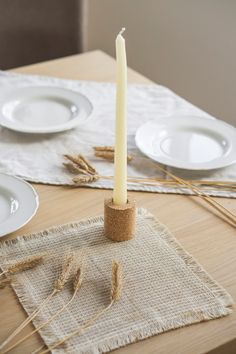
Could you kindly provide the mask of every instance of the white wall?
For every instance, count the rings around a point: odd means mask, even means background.
[[[128,64],[151,79],[172,89],[182,96],[216,116],[236,125],[236,0],[84,0],[85,4],[86,28],[84,42],[85,50],[100,49],[114,56],[114,39],[121,27],[125,26],[127,30],[125,35],[127,43]]]

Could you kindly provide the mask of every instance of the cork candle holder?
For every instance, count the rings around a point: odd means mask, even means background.
[[[134,238],[135,234],[136,205],[134,200],[129,199],[126,204],[122,205],[115,205],[112,198],[108,199],[105,199],[104,206],[104,228],[105,236],[110,239],[117,242],[130,240],[130,239]]]

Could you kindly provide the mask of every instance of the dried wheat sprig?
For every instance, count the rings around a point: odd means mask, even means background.
[[[61,272],[58,277],[54,285],[54,290],[58,291],[57,292],[62,290],[69,279],[70,276],[74,267],[75,259],[75,254],[72,252],[66,256],[64,263],[63,261]]]
[[[54,289],[53,292],[48,295],[48,296],[35,311],[24,320],[8,337],[2,342],[0,346],[0,350],[2,350],[10,341],[28,325],[36,316],[44,307],[50,300],[55,294],[56,292]],[[6,351],[1,351],[1,354],[7,353],[8,351],[8,349],[4,350]]]
[[[7,269],[0,274],[0,275],[7,274],[11,274],[11,275],[27,270],[32,269],[37,266],[43,263],[44,259],[44,256],[42,255],[35,255],[28,258],[19,260],[11,265],[9,265]]]
[[[94,151],[103,151],[114,152],[115,150],[113,146],[95,146],[93,147]]]
[[[232,189],[236,188],[236,184],[235,182],[225,181],[202,180],[184,180],[187,182],[196,185],[203,185],[217,187],[219,186],[232,188]],[[160,184],[167,184],[180,185],[178,184],[180,183],[175,180],[171,179],[166,179],[150,177],[127,176],[128,181],[147,182],[156,182]],[[111,176],[104,176],[104,178],[114,179],[113,178],[115,177]]]
[[[178,181],[171,179],[172,180],[150,177],[129,176],[128,175],[127,180],[128,182],[141,183],[146,184],[146,182],[155,184],[160,185],[164,184],[165,185],[169,185],[169,184],[174,186],[179,187],[180,183]],[[185,181],[195,185],[195,184],[199,186],[212,186],[212,188],[217,187],[227,188],[232,189],[236,189],[236,184],[235,182],[225,181],[219,181],[199,180],[185,180]],[[114,179],[114,176],[106,176],[100,175],[98,176],[102,179],[106,179],[110,180]]]
[[[236,183],[231,181],[226,181],[210,180],[184,180],[186,181],[193,184],[208,185],[217,185],[228,186],[234,188],[236,188]],[[170,180],[162,180],[163,182],[166,181],[166,182],[169,181],[174,183],[176,181]]]
[[[93,175],[97,174],[97,172],[96,170],[84,156],[80,154],[78,156],[74,156],[67,154],[63,156],[64,157],[80,168],[83,171],[89,174]]]
[[[112,161],[114,161],[114,156],[115,156],[114,152],[110,151],[104,151],[98,150],[100,151],[96,151],[95,150],[94,155],[97,157],[106,159]],[[127,157],[127,161],[130,162],[133,158],[133,156],[128,154]]]
[[[111,291],[111,301],[117,301],[120,299],[122,286],[122,274],[120,265],[117,261],[113,260],[112,265],[112,272]]]
[[[77,174],[81,173],[82,174],[88,174],[88,172],[83,169],[82,169],[73,163],[71,162],[67,162],[69,163],[63,163],[63,164],[65,167],[70,173]]]
[[[74,156],[66,154],[65,156],[64,154],[64,157],[73,163],[80,171],[80,173],[85,173],[89,174],[89,169],[88,167],[82,159],[78,156]]]
[[[83,270],[80,266],[77,270],[73,283],[73,288],[75,293],[76,292],[80,290],[82,284],[84,273],[83,275]]]
[[[96,146],[92,148],[94,149],[94,154],[96,157],[100,157],[109,160],[114,161],[115,150],[114,147],[110,146]],[[133,158],[133,156],[129,154],[127,156],[127,160],[128,162],[132,160]]]
[[[82,169],[83,169],[89,173],[89,167],[88,166],[83,159],[83,158],[80,157],[83,155],[78,155],[78,165],[80,165]]]
[[[60,310],[59,310],[46,321],[29,333],[9,347],[3,352],[6,353],[13,349],[20,344],[36,333],[41,329],[47,326],[57,317],[73,302],[75,298],[81,287],[83,279],[84,271],[84,267],[80,265],[77,269],[73,282],[73,291],[74,289],[72,296],[68,302],[62,306]],[[41,351],[42,347],[40,347]]]
[[[168,188],[177,189],[181,188],[190,189],[189,187],[178,182],[173,180],[172,181],[168,180],[152,180],[151,178],[149,182],[148,179],[142,179],[128,178],[127,181],[129,183],[136,183],[141,184],[147,186],[159,186]],[[208,184],[204,183],[196,183],[192,180],[192,184],[196,185],[201,191],[205,191],[207,192],[211,190],[213,191],[217,190],[230,191],[234,191],[235,188],[236,190],[236,186],[211,183]],[[110,178],[106,178],[108,177],[104,176],[104,179],[112,179]],[[100,176],[101,179],[103,179],[103,176]]]
[[[183,183],[181,183],[177,181],[172,179],[170,180],[158,178],[150,177],[129,176],[128,175],[127,180],[128,182],[141,183],[146,184],[146,182],[150,182],[154,184],[160,185],[164,184],[170,184],[176,186],[178,186]],[[217,187],[227,188],[232,189],[236,189],[236,184],[235,182],[225,181],[219,181],[199,180],[184,180],[187,182],[195,185],[202,186],[212,186],[212,188]],[[102,179],[106,179],[110,180],[114,179],[114,176],[106,176],[100,175],[98,176]]]
[[[74,183],[80,185],[78,184],[82,184],[94,182],[98,180],[99,178],[99,176],[97,175],[79,175],[75,177],[74,176],[73,181]]]
[[[85,166],[82,164],[81,166],[81,162],[79,157],[77,156],[66,154],[64,156],[65,158],[73,163],[84,170],[86,170]]]
[[[106,312],[111,308],[114,303],[114,301],[112,302],[110,302],[109,305],[95,315],[87,321],[76,330],[65,337],[61,340],[57,342],[53,345],[49,347],[45,350],[40,352],[39,354],[44,354],[48,353],[65,342],[69,339],[75,336],[75,335],[78,336],[83,333],[83,331],[91,326]]]
[[[135,177],[128,176],[127,181],[129,183],[137,183],[150,186],[162,186],[174,188],[179,188],[180,186],[181,185],[188,189],[190,188],[186,185],[175,180],[167,180],[155,178]],[[208,190],[209,188],[216,189],[225,189],[229,190],[236,189],[236,185],[232,184],[232,182],[222,182],[216,181],[218,182],[211,181],[191,180],[185,181],[195,185],[195,183],[202,192],[204,188]],[[87,180],[84,183],[88,183],[96,181],[99,179],[112,180],[114,179],[114,176],[113,176],[96,175],[95,178],[87,178],[89,179],[80,178],[80,176],[76,176],[74,181],[78,186],[83,183],[84,180]],[[78,178],[78,183],[77,181]]]
[[[0,281],[0,289],[3,289],[7,286],[11,284],[12,280],[10,277],[7,277],[1,280]]]
[[[81,154],[80,157],[73,156],[69,155],[65,155],[66,158],[73,162],[72,164],[63,164],[71,173],[94,174],[96,171]],[[180,181],[174,180],[167,180],[158,178],[144,177],[138,177],[128,177],[128,182],[141,183],[148,185],[152,185],[157,183],[157,185],[167,185],[169,184],[177,189],[180,184],[184,185]],[[229,181],[218,181],[196,180],[182,180],[194,185],[193,187],[200,186],[198,187],[212,186],[212,188],[236,189],[236,183]],[[109,160],[114,160],[114,147],[108,146],[95,146],[93,148],[95,152],[95,156],[105,158]],[[81,178],[81,181],[76,182],[78,185],[84,183],[88,183],[93,182],[99,178],[104,179],[113,179],[113,176],[103,176],[96,173],[96,179],[89,178],[84,182],[84,178]],[[84,162],[80,160],[81,155],[83,160],[84,160],[88,163],[89,167],[85,167]],[[133,158],[131,154],[127,156],[128,162]],[[230,212],[229,210],[224,207],[218,202],[213,201],[222,207],[226,210]],[[81,167],[81,162],[84,168],[78,167],[78,163]],[[163,170],[161,171],[167,174],[168,171]],[[185,187],[190,187],[185,184],[184,183]],[[88,169],[91,167],[92,171]]]
[[[112,261],[112,270],[111,291],[111,299],[109,304],[105,308],[101,310],[91,318],[88,320],[77,329],[65,337],[61,340],[60,340],[46,350],[40,352],[40,354],[45,354],[51,351],[62,344],[69,339],[76,335],[77,336],[81,334],[85,329],[93,325],[95,322],[97,320],[106,312],[111,308],[114,303],[120,299],[122,286],[122,275],[121,268],[120,264],[116,261]]]
[[[84,156],[80,154],[79,157],[86,165],[88,169],[88,171],[92,174],[97,174],[97,171],[96,170],[91,164]]]
[[[221,204],[205,194],[205,193],[198,188],[187,181],[173,174],[160,166],[156,164],[155,164],[158,169],[163,172],[181,184],[186,186],[190,188],[195,194],[212,206],[219,212],[224,216],[224,220],[225,220],[235,227],[236,225],[236,215],[228,209]]]
[[[97,157],[106,159],[112,161],[114,161],[114,152],[108,151],[96,151],[95,150],[94,155]]]
[[[0,345],[0,349],[4,348],[10,341],[28,325],[38,314],[46,305],[51,299],[54,295],[61,291],[68,280],[72,270],[75,259],[75,254],[71,252],[68,254],[66,254],[64,263],[63,264],[61,272],[58,277],[57,281],[55,283],[52,291],[44,300],[37,309],[33,311],[33,313],[26,318],[12,333],[11,335],[7,337],[5,341]],[[1,352],[2,354],[6,353],[10,350],[8,349],[4,350],[6,351]]]
[[[80,252],[78,256],[79,261],[77,262],[77,266],[73,281],[73,290],[75,291],[79,291],[81,287],[84,277],[86,266],[87,252],[87,248],[85,247],[83,247]]]

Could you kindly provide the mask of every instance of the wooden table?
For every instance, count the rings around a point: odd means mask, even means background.
[[[140,206],[148,208],[153,214],[171,230],[182,244],[223,287],[236,299],[236,236],[235,229],[223,221],[195,197],[138,192],[131,192]],[[236,310],[231,315],[221,319],[194,325],[159,335],[115,351],[118,354],[180,353],[193,354],[210,352],[227,354],[236,352]],[[13,238],[17,236],[38,231],[53,225],[64,223],[90,216],[102,214],[103,210],[103,201],[105,196],[110,195],[109,191],[90,189],[68,189],[64,187],[35,185],[40,198],[40,206],[36,216],[22,229],[4,238],[6,239]],[[99,81],[114,81],[115,73],[115,63],[113,59],[100,51],[92,52],[19,68],[13,71],[28,74],[40,74],[70,79],[94,80]],[[25,318],[25,313],[11,289],[5,289],[0,292],[0,340],[6,337],[9,332]],[[29,353],[42,344],[40,337],[36,335],[11,352],[21,354]],[[128,76],[131,83],[150,83],[150,81],[133,70],[129,70]],[[221,202],[232,210],[236,211],[236,200],[221,198]],[[29,332],[33,328],[29,326],[24,333]]]

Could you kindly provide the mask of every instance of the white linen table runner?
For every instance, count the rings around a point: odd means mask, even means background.
[[[111,83],[66,80],[50,77],[23,75],[12,73],[0,72],[0,100],[5,91],[13,88],[31,86],[52,86],[70,89],[82,93],[93,103],[93,113],[84,125],[72,130],[55,134],[22,134],[0,127],[0,172],[12,174],[33,182],[63,185],[72,184],[70,175],[63,166],[63,157],[65,153],[75,154],[80,153],[90,160],[101,175],[113,175],[113,163],[94,157],[92,146],[114,145],[115,99],[115,85]],[[140,125],[148,121],[171,115],[189,115],[203,116],[207,119],[214,118],[178,96],[167,88],[159,85],[128,85],[128,151],[135,157],[128,167],[128,176],[167,178],[158,171],[153,161],[141,154],[134,143],[135,132]],[[221,180],[230,181],[236,181],[236,164],[226,168],[207,172],[169,169],[181,177],[188,179]],[[174,188],[162,186],[151,186],[134,183],[129,183],[129,190],[135,190],[168,193],[180,193],[191,194],[190,190],[183,188]],[[209,189],[208,193],[215,196],[236,197],[236,192],[223,190]],[[114,182],[107,180],[99,180],[88,185],[93,188],[112,188]]]

